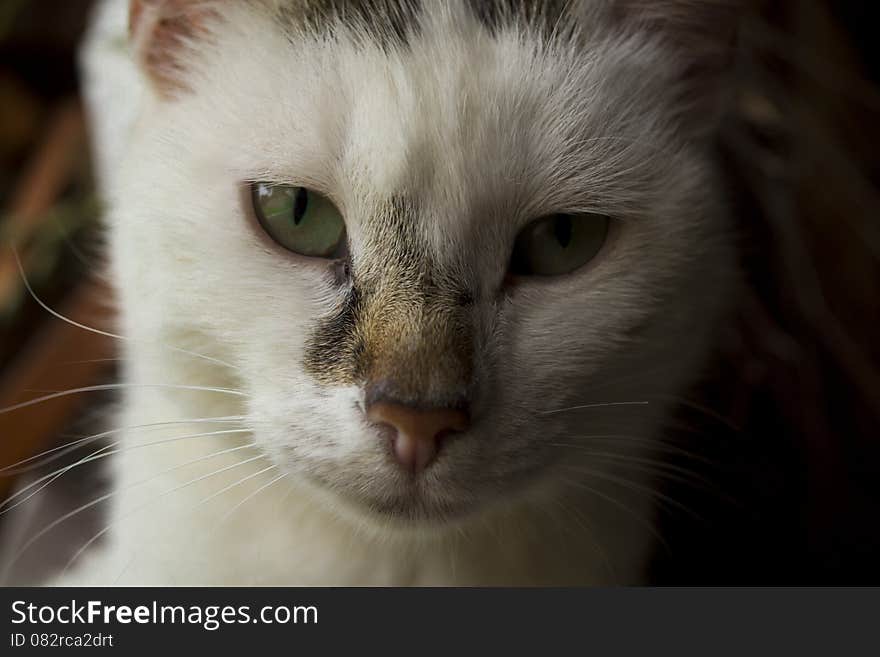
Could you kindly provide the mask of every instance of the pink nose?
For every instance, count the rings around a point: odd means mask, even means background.
[[[396,403],[383,401],[371,404],[367,411],[367,418],[374,423],[388,428],[394,456],[403,468],[414,473],[419,473],[427,467],[435,457],[444,438],[451,433],[465,431],[469,425],[468,415],[464,411],[448,408],[437,408],[419,409]]]

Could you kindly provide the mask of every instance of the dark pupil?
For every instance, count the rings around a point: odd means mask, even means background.
[[[571,242],[572,234],[572,223],[570,217],[563,215],[557,215],[554,224],[554,232],[558,242],[563,248],[567,248]]]
[[[308,208],[308,192],[305,188],[299,187],[296,193],[293,213],[293,217],[295,225],[299,225],[303,218]]]

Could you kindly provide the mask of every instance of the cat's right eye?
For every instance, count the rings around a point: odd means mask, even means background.
[[[321,194],[304,187],[263,183],[258,182],[251,185],[251,196],[255,214],[263,229],[280,245],[293,252],[310,257],[331,258],[337,257],[345,249],[346,237],[345,222],[340,212],[331,201]]]

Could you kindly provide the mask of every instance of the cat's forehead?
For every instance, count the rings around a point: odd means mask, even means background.
[[[539,22],[526,6],[553,7],[553,3],[482,3],[452,0],[431,3],[277,2],[274,11],[230,13],[218,29],[216,44],[176,117],[181,143],[190,153],[209,153],[237,178],[307,186],[329,196],[341,209],[353,234],[390,204],[411,209],[406,215],[421,223],[438,244],[469,240],[502,253],[519,228],[537,217],[556,212],[596,212],[624,218],[649,212],[685,196],[689,166],[670,166],[685,145],[670,115],[667,99],[670,75],[656,44],[640,33],[619,34],[611,30],[551,35],[538,27],[552,25],[550,10]],[[390,45],[363,28],[363,9],[379,8],[365,14],[377,25],[406,25],[406,42]],[[599,1],[558,5],[584,7],[608,4]],[[306,24],[305,8],[313,13]]]
[[[572,0],[433,0],[275,0],[275,18],[283,28],[304,27],[320,32],[333,30],[342,25],[354,30],[384,46],[405,46],[421,32],[426,15],[437,11],[464,10],[492,33],[514,24],[555,28],[564,19],[574,18],[578,13],[574,8],[582,3]]]
[[[533,199],[537,193],[564,192],[565,180],[590,175],[590,166],[626,167],[650,160],[655,152],[637,146],[662,141],[648,115],[659,105],[634,102],[652,83],[645,74],[632,85],[625,78],[651,70],[647,55],[632,54],[632,43],[610,41],[596,46],[543,36],[537,25],[552,25],[551,18],[573,3],[449,2],[319,2],[282,3],[272,15],[277,28],[272,39],[263,28],[259,40],[239,29],[238,48],[225,48],[216,67],[216,97],[206,102],[237,107],[231,114],[247,118],[251,149],[267,163],[255,167],[299,183],[318,183],[318,187],[346,186],[351,193],[383,200],[416,190],[424,211],[435,205],[497,203],[516,205],[532,200],[548,211],[581,204],[583,199]],[[376,30],[406,38],[392,48]],[[539,22],[536,6],[546,9]],[[331,34],[315,32],[322,24]],[[533,29],[516,22],[528,19]]]

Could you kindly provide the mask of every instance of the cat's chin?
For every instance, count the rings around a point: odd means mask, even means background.
[[[437,537],[467,529],[474,525],[483,525],[496,515],[505,516],[546,497],[556,497],[559,492],[555,479],[544,470],[524,472],[510,481],[508,492],[483,490],[480,494],[463,494],[457,499],[436,482],[411,481],[406,485],[391,486],[380,492],[326,482],[319,476],[306,476],[309,486],[335,515],[361,528],[384,536],[393,535],[425,538],[433,536]]]
[[[298,469],[297,476],[315,496],[315,501],[341,519],[368,531],[374,530],[382,534],[417,534],[424,536],[466,529],[475,524],[481,525],[496,515],[505,516],[546,497],[559,497],[558,478],[547,464],[532,464],[506,476],[504,482],[468,481],[452,476],[442,468],[425,472],[418,476],[405,476],[397,469],[389,469],[384,476],[376,478],[374,470],[364,477],[351,472],[341,475],[340,468],[328,467],[324,463]]]
[[[422,532],[429,530],[438,531],[462,525],[480,515],[485,506],[475,502],[466,503],[429,501],[417,498],[411,499],[383,497],[375,498],[358,495],[348,495],[342,494],[342,503],[347,509],[347,514],[353,514],[359,523],[373,525],[378,529],[406,533],[415,531]]]
[[[402,531],[412,530],[439,529],[463,523],[480,513],[482,505],[471,503],[436,503],[414,502],[407,500],[370,500],[360,499],[356,504],[375,521],[385,527],[396,528]]]
[[[459,502],[447,499],[441,500],[414,488],[408,491],[398,491],[380,496],[351,491],[335,486],[330,486],[311,477],[311,485],[336,513],[362,527],[367,527],[384,532],[396,532],[403,533],[433,531],[441,531],[462,525],[485,512],[485,504],[471,500]]]

